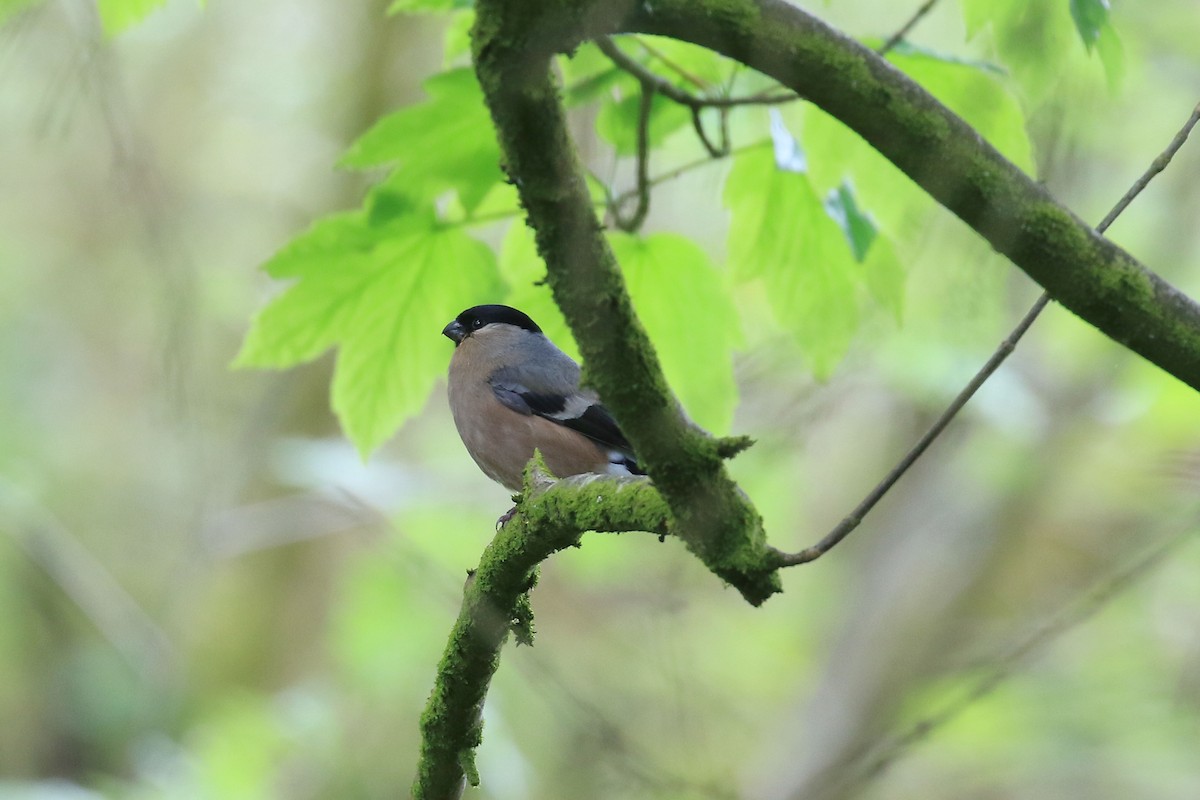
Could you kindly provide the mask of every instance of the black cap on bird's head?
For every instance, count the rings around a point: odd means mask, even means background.
[[[497,304],[475,306],[463,311],[443,329],[442,333],[455,342],[456,346],[475,332],[491,324],[508,324],[535,333],[541,333],[540,327],[526,314],[509,306]]]

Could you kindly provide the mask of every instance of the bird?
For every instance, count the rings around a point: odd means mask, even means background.
[[[448,403],[458,432],[470,456],[487,476],[514,493],[521,492],[524,469],[536,450],[540,452],[549,471],[559,478],[588,473],[616,475],[646,475],[628,440],[594,391],[580,385],[580,366],[552,343],[528,314],[509,306],[489,303],[462,310],[441,332],[455,343],[448,371]]]

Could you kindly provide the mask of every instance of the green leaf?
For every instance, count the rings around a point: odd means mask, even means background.
[[[458,228],[438,225],[429,209],[424,214],[412,213],[386,225],[371,226],[364,212],[340,214],[320,221],[269,260],[264,268],[275,278],[292,278],[296,281],[257,314],[234,366],[286,367],[312,359],[334,345],[339,349],[332,389],[332,405],[345,431],[365,457],[422,406],[437,378],[443,373],[450,351],[437,335],[445,323],[466,306],[493,301],[502,293],[491,250]]]
[[[732,212],[728,249],[735,274],[742,279],[757,277],[763,279],[771,306],[779,323],[792,334],[818,377],[827,377],[845,353],[858,325],[856,286],[858,268],[841,230],[828,213],[806,175],[777,169],[772,153],[765,150],[747,151],[736,157],[725,187],[725,200]]]
[[[731,349],[740,340],[735,313],[721,274],[697,245],[680,236],[660,233],[644,239],[614,232],[609,237],[636,309],[654,344],[668,379],[692,418],[711,431],[724,434],[730,427],[737,394],[732,371]],[[528,313],[560,348],[578,361],[578,348],[545,280],[546,268],[535,247],[531,230],[522,223],[515,223],[508,229],[501,249],[500,268],[504,279],[512,288],[506,302]]]
[[[584,42],[569,55],[558,58],[558,63],[563,75],[564,88],[563,93],[565,106],[570,107],[591,101],[605,95],[612,87],[620,85],[622,94],[636,92],[638,83],[630,75],[617,67],[598,48],[594,42]],[[617,39],[618,46],[625,50],[622,39]]]
[[[608,239],[620,264],[635,309],[655,347],[666,376],[687,412],[698,424],[719,435],[729,431],[737,398],[732,359],[733,348],[740,340],[736,313],[723,277],[699,245],[678,234],[660,233],[644,237],[611,232]]]
[[[501,155],[476,77],[470,68],[458,68],[432,77],[423,84],[430,100],[388,115],[379,121],[350,147],[340,162],[343,166],[362,169],[398,165],[387,181],[393,189],[429,201],[449,188],[455,190],[468,213],[474,209],[491,188],[504,177],[499,167]]]
[[[522,221],[518,220],[508,227],[500,249],[499,265],[501,276],[510,288],[506,303],[522,310],[535,320],[546,336],[576,361],[581,358],[572,334],[545,281],[547,273],[545,263],[537,252],[532,230]]]
[[[603,105],[596,120],[596,130],[599,135],[614,146],[619,155],[630,155],[637,152],[637,135],[640,105],[640,95],[635,93],[621,100]],[[650,148],[659,145],[672,133],[689,123],[692,115],[688,109],[656,93],[652,101],[648,127],[648,141]]]
[[[705,89],[724,84],[737,66],[734,62],[705,47],[666,37],[648,35],[637,37],[646,46],[639,48],[650,55],[645,61],[651,69],[692,92],[700,92]]]
[[[906,272],[894,249],[891,241],[884,237],[878,237],[874,241],[862,264],[864,281],[873,300],[892,314],[897,323],[902,322],[904,309],[904,292],[906,280]]]
[[[944,53],[903,40],[893,47],[889,53],[912,56],[923,56],[947,63],[956,64],[970,67],[999,76],[1005,75],[1006,71],[998,65],[986,60],[967,58],[952,54]]]
[[[97,0],[97,6],[104,32],[109,36],[114,36],[126,30],[144,19],[157,9],[165,5],[166,0]]]
[[[424,13],[437,13],[470,8],[474,6],[472,0],[393,0],[386,11],[389,16],[401,13],[415,14]]]
[[[795,106],[782,112],[794,127],[802,126],[802,143],[810,159],[807,173],[810,181],[819,194],[825,194],[835,189],[847,180],[852,181],[858,197],[867,199],[872,217],[881,232],[894,238],[920,228],[926,223],[928,215],[937,207],[934,201],[894,165],[837,120],[816,108]]]
[[[905,272],[890,242],[880,234],[871,215],[860,208],[850,181],[844,181],[841,185],[831,191],[825,200],[825,210],[842,230],[854,256],[861,266],[861,275],[873,299],[892,313],[898,322],[902,321]]]
[[[1025,117],[1017,100],[1007,89],[993,69],[955,60],[949,60],[928,52],[909,48],[904,52],[891,52],[888,59],[970,124],[1007,158],[1027,173],[1033,174],[1035,170],[1032,148],[1025,129]]]
[[[470,31],[475,21],[475,12],[473,8],[454,12],[444,34],[443,62],[444,68],[450,69],[457,60],[470,54]]]
[[[1089,52],[1097,45],[1102,31],[1109,23],[1109,0],[1070,0],[1070,12],[1081,39]]]
[[[828,214],[841,228],[856,260],[860,263],[864,261],[871,246],[876,239],[877,229],[872,219],[859,208],[850,183],[844,180],[841,185],[830,192],[825,201],[825,207]]]
[[[959,0],[970,38],[990,25],[995,48],[1002,62],[1016,77],[1025,96],[1035,108],[1052,92],[1063,72],[1077,36],[1067,4],[1059,0]]]
[[[1108,88],[1114,93],[1119,89],[1125,75],[1125,57],[1123,45],[1113,26],[1109,24],[1101,29],[1096,48],[1105,72]]]

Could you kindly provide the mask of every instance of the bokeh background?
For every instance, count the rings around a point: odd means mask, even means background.
[[[171,3],[113,39],[87,0],[47,0],[0,27],[0,779],[0,798],[366,798],[404,796],[415,770],[418,721],[463,585],[509,499],[468,461],[437,389],[425,409],[365,464],[342,436],[327,403],[333,356],[282,374],[229,369],[253,312],[278,289],[255,267],[319,215],[358,204],[367,179],[335,169],[337,155],[381,114],[421,98],[420,81],[443,67],[443,18],[387,15],[380,0]],[[852,538],[819,562],[786,573],[784,594],[753,610],[673,543],[642,535],[596,536],[545,564],[536,594],[537,646],[506,650],[487,705],[479,798],[1198,798],[1200,790],[1200,544],[1194,540],[1200,472],[1200,397],[1053,307],[958,422]],[[909,273],[904,324],[871,320],[833,378],[817,384],[789,341],[749,336],[736,364],[741,400],[733,429],[760,442],[730,467],[764,514],[774,543],[790,550],[812,543],[841,518],[903,452],[1037,296],[1036,287],[943,212],[930,208],[899,242]],[[1048,4],[1006,0],[1031,49],[1018,85],[1041,179],[1084,218],[1096,221],[1153,159],[1200,99],[1200,17],[1192,0],[1113,4],[1113,21],[1125,48],[1125,75],[1115,91],[1076,37],[1051,41],[1060,53],[1037,73]],[[1112,237],[1194,297],[1200,294],[1200,140],[1192,143],[1111,230]],[[649,228],[692,234],[722,257],[720,163],[657,188]],[[958,4],[944,0],[910,37],[915,43],[970,58],[994,58],[998,34],[966,36]],[[813,5],[817,13],[856,36],[887,37],[919,4],[855,1]],[[579,119],[582,152],[599,169],[611,169],[613,156]],[[451,351],[434,329],[427,346]]]

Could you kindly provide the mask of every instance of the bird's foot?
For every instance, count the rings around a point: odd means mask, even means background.
[[[498,530],[515,516],[517,512],[517,507],[515,505],[498,518],[496,524],[496,529]]]

